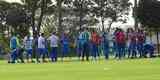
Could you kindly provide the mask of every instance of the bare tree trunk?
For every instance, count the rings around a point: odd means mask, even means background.
[[[104,11],[102,9],[101,13],[101,17],[102,27],[102,31],[105,32],[104,19],[103,15]],[[101,8],[105,7],[104,6],[103,0],[100,1]]]
[[[2,36],[4,39],[5,35],[5,25],[2,25]]]
[[[33,34],[34,39],[37,35],[37,33],[35,25],[35,9],[32,10],[31,21],[31,25],[33,33]]]
[[[157,44],[158,56],[160,53],[159,42],[159,32],[158,31],[156,32],[157,36]]]
[[[112,31],[111,30],[111,26],[112,28],[113,20],[109,25],[108,32]]]
[[[150,39],[151,43],[153,41],[152,38],[152,30],[149,30]]]
[[[83,0],[80,0],[79,3],[80,3],[79,8],[80,6],[79,15],[79,25],[80,29],[82,29],[82,25],[83,13]]]
[[[135,25],[135,30],[139,29],[138,28],[138,22],[137,17],[137,13],[138,1],[136,0],[134,0],[134,4],[135,4],[133,11],[134,11],[134,15],[133,15],[135,20],[135,24],[134,27]]]
[[[104,19],[101,15],[101,19],[102,27],[102,31],[105,32],[104,20]]]
[[[58,19],[59,23],[58,21],[58,28],[59,34],[60,36],[63,31],[62,22],[62,0],[57,0],[58,2],[57,1],[58,9]]]
[[[0,22],[0,26],[1,30],[0,28],[0,32],[1,34],[3,30],[3,26]]]
[[[42,0],[41,5],[41,12],[40,17],[38,22],[37,31],[38,35],[40,32],[42,21],[44,14],[45,7],[46,1],[47,0]]]
[[[80,11],[79,18],[79,26],[81,30],[82,28],[82,20],[83,16],[82,15],[82,11]]]

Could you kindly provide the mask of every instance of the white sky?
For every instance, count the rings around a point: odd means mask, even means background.
[[[112,25],[114,27],[121,26],[124,27],[122,26],[129,27],[131,26],[132,28],[134,24],[134,20],[132,16],[132,11],[129,16],[129,19],[127,23],[125,24],[120,23],[116,23]],[[5,0],[3,1],[14,2],[22,2],[19,0]],[[133,4],[134,4],[134,0],[130,0]],[[107,23],[106,22],[106,24],[107,24]]]

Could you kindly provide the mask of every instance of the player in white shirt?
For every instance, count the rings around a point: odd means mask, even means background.
[[[57,60],[58,44],[59,40],[59,39],[57,35],[56,36],[56,32],[51,33],[53,34],[48,38],[50,44],[51,50],[51,54],[50,55],[52,62],[56,62]]]
[[[42,33],[38,39],[38,55],[37,62],[41,62],[39,60],[40,57],[42,57],[42,61],[45,62],[45,58],[46,50],[46,44],[45,46],[46,42],[46,41],[44,37],[44,33]]]
[[[27,54],[26,55],[27,62],[29,62],[29,57],[33,63],[34,62],[32,58],[33,56],[33,38],[29,35],[27,35],[24,39],[24,44],[23,42],[25,50]]]

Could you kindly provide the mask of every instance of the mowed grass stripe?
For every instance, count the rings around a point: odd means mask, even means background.
[[[67,62],[61,63],[63,62],[54,63],[28,64],[8,64],[4,61],[1,61],[0,64],[0,80],[160,80],[160,59],[156,58],[154,59],[145,59],[125,60],[120,60],[122,61],[117,60],[113,60],[105,61],[103,60],[95,62],[96,61],[84,62]]]

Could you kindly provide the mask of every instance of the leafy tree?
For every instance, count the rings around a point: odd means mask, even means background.
[[[109,25],[109,31],[111,27],[114,22],[116,22],[120,21],[124,23],[126,23],[127,19],[128,14],[129,15],[131,3],[130,4],[129,0],[92,0],[96,3],[95,4],[94,8],[93,13],[95,13],[97,17],[101,19],[102,27],[104,32],[104,27],[105,27],[104,23],[107,19],[109,24],[108,27]]]
[[[42,31],[46,34],[44,35],[50,36],[50,32],[51,33],[54,31],[58,31],[58,26],[57,28],[58,24],[56,23],[58,23],[56,18],[55,15],[47,15],[49,16],[45,16],[43,19],[42,26]]]
[[[92,11],[94,4],[92,1],[93,0],[66,0],[65,2],[64,0],[63,13],[63,26],[68,29],[70,30],[71,34],[72,34],[76,35],[78,33],[75,33],[75,31],[83,28],[83,27],[87,27],[92,26],[98,23],[99,22],[97,18],[95,17],[91,11]]]
[[[160,10],[159,12],[160,6],[160,2],[156,0],[142,0],[139,2],[138,13],[137,13],[139,21],[145,26],[152,27],[154,27],[158,29],[160,24],[159,22],[160,18],[159,13],[160,15]]]
[[[160,15],[159,17],[160,11],[159,12],[160,6],[160,1],[156,0],[140,0],[139,5],[137,12],[137,14],[136,14],[139,21],[143,26],[144,27],[148,29],[153,30],[156,32],[157,36],[157,41],[158,47],[157,45],[158,53],[160,52],[159,45],[159,33],[160,27],[159,29],[160,23]]]
[[[5,26],[6,20],[7,10],[9,9],[10,5],[10,3],[4,1],[0,1],[0,26],[1,30],[0,28],[1,33],[5,33],[4,32],[7,28]]]
[[[75,17],[78,17],[79,22],[78,20],[79,27],[80,29],[84,26],[89,26],[88,22],[89,23],[91,23],[93,19],[94,20],[96,21],[92,13],[91,14],[92,7],[93,9],[94,3],[91,1],[93,0],[73,0],[71,4],[72,5],[74,5],[69,7],[72,7],[74,14]]]
[[[25,9],[24,11],[24,6],[18,3],[12,3],[11,2],[10,7],[7,11],[6,21],[7,25],[10,25],[11,27],[11,32],[16,32],[20,34],[21,37],[22,35],[22,37],[26,35],[27,33],[28,35],[29,29],[29,28],[26,23],[27,19],[26,21],[27,17]]]
[[[47,12],[48,8],[51,7],[52,1],[50,0],[22,0],[22,1],[25,5],[25,9],[28,10],[28,14],[30,14],[31,18],[31,23],[32,29],[34,33],[35,36],[40,33],[42,21],[44,16]],[[39,14],[36,13],[39,12]]]

